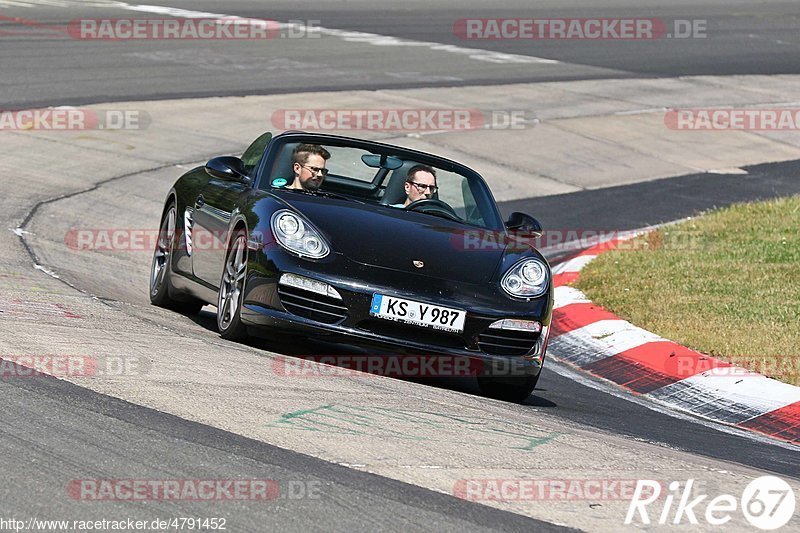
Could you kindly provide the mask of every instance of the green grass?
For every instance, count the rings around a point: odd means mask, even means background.
[[[739,204],[663,228],[637,239],[623,249],[602,254],[582,271],[576,286],[592,300],[638,326],[701,352],[733,362],[783,381],[800,385],[800,196],[750,204]]]

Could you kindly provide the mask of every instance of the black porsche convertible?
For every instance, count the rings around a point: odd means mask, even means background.
[[[485,395],[520,401],[534,390],[544,362],[553,305],[551,269],[539,251],[507,237],[516,232],[541,233],[540,224],[531,216],[515,212],[504,222],[486,182],[478,173],[454,161],[422,152],[372,141],[324,134],[288,132],[275,136],[263,134],[240,157],[220,156],[180,177],[167,195],[151,271],[150,297],[153,304],[187,313],[198,312],[204,304],[217,305],[217,326],[223,339],[238,340],[249,334],[291,333],[365,348],[386,356],[417,354],[468,358],[482,363],[478,382]],[[318,145],[329,155],[324,168],[310,166],[314,175],[323,174],[321,186],[296,188],[297,146]],[[409,171],[421,165],[434,171],[436,184],[423,199],[408,201]]]

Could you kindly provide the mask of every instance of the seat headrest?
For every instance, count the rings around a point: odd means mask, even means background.
[[[270,184],[275,178],[285,178],[289,183],[293,183],[294,176],[292,156],[294,149],[301,143],[287,143],[282,147],[281,151],[275,160],[273,164],[272,170],[269,176],[270,180]]]
[[[417,161],[404,161],[403,165],[399,168],[393,171],[389,178],[384,195],[381,201],[382,205],[390,205],[404,203],[406,199],[405,187],[404,186],[407,175],[410,169],[419,164]],[[439,196],[434,194],[433,199]]]

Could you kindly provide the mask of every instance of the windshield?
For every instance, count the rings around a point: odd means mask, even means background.
[[[324,150],[325,159],[314,159],[315,165],[299,166],[300,176],[296,176],[294,162],[296,158],[304,159],[302,153],[295,157],[295,150],[302,144],[293,139],[283,140],[275,139],[260,188],[291,187],[296,182],[302,185],[302,179],[313,177],[314,185],[307,188],[307,192],[331,193],[399,212],[407,211],[407,207],[416,212],[446,218],[469,225],[492,229],[502,228],[502,221],[484,181],[474,173],[434,157],[381,146],[347,146],[328,141],[319,144]],[[321,182],[317,169],[323,160],[327,174]],[[375,155],[382,156],[385,162],[382,167]]]

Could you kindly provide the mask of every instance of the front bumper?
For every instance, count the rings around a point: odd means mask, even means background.
[[[257,328],[266,328],[286,334],[298,334],[336,344],[353,345],[357,350],[370,357],[419,356],[466,358],[478,363],[469,365],[469,368],[480,370],[475,375],[490,376],[538,376],[544,364],[546,345],[546,332],[542,343],[536,343],[541,349],[522,357],[491,355],[479,351],[431,345],[407,339],[389,337],[361,329],[340,325],[325,324],[277,310],[246,303],[241,312],[242,321],[250,327]]]
[[[350,345],[361,351],[377,356],[409,355],[450,356],[480,362],[470,367],[484,370],[481,374],[535,376],[539,374],[544,362],[552,308],[552,292],[531,302],[517,302],[492,293],[494,289],[443,280],[433,285],[430,280],[412,279],[396,280],[375,269],[339,258],[335,262],[343,263],[340,269],[329,268],[334,274],[308,270],[306,261],[279,265],[271,261],[272,272],[266,272],[263,267],[250,271],[246,285],[242,319],[248,326],[316,338],[331,343]],[[458,335],[372,317],[369,312],[374,292],[466,310],[467,314],[463,332]],[[285,271],[324,282],[335,288],[341,297],[341,306],[346,309],[346,315],[328,320],[316,320],[292,312],[283,303],[277,281]],[[488,354],[481,336],[493,322],[506,318],[539,321],[544,327],[530,349],[514,355]],[[418,288],[414,291],[397,290],[397,286]],[[497,303],[509,300],[501,309]]]

